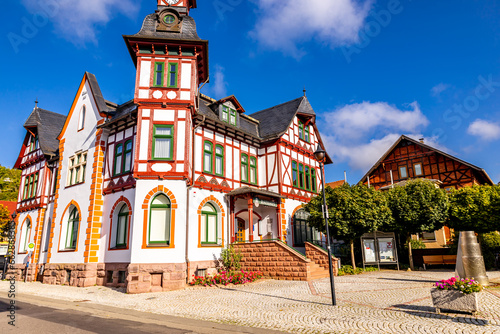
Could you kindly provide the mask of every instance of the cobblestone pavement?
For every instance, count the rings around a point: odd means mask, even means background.
[[[192,287],[179,291],[133,295],[129,295],[120,290],[101,287],[80,288],[43,285],[39,283],[17,283],[17,289],[20,293],[81,302],[88,302],[149,312],[254,327],[273,329],[294,333],[500,333],[500,289],[486,289],[480,296],[480,312],[475,316],[464,314],[449,313],[435,314],[430,295],[430,289],[435,281],[453,276],[452,271],[428,271],[412,272],[382,271],[353,276],[336,277],[335,282],[337,301],[337,307],[332,307],[329,279],[322,279],[310,283],[285,281],[265,280],[243,286],[219,287],[206,288],[200,287]],[[488,272],[489,279],[500,283],[500,272]],[[0,291],[8,291],[8,282],[0,282]]]

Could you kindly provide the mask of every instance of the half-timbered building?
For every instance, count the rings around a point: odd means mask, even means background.
[[[121,106],[105,100],[94,75],[85,73],[67,117],[36,108],[25,125],[28,133],[16,167],[23,170],[18,210],[20,214],[17,232],[21,239],[16,251],[17,275],[28,274],[28,280],[40,279],[47,284],[68,284],[77,286],[102,285],[126,286],[128,292],[135,293],[180,288],[195,274],[206,274],[214,271],[222,250],[230,244],[251,244],[257,242],[276,242],[305,268],[311,263],[289,246],[306,253],[307,215],[300,207],[319,191],[320,169],[313,152],[323,144],[315,123],[316,115],[306,96],[249,115],[234,95],[218,100],[199,93],[200,87],[209,80],[208,42],[199,38],[190,10],[196,7],[196,0],[158,0],[158,11],[147,16],[139,33],[123,37],[137,70],[134,98]],[[293,279],[307,279],[309,271],[300,269]],[[36,243],[35,252],[29,253],[25,248],[26,240]],[[287,277],[274,271],[270,276]],[[30,264],[28,271],[22,273],[28,260]],[[331,163],[329,156],[324,163]]]
[[[485,170],[442,151],[425,144],[423,139],[418,141],[406,136],[402,135],[362,178],[360,182],[380,190],[386,190],[394,186],[402,186],[409,180],[418,178],[431,180],[437,186],[447,190],[456,189],[476,185],[493,185],[493,182]],[[423,240],[428,248],[442,247],[446,245],[451,236],[448,227],[438,231],[420,234],[414,238]]]

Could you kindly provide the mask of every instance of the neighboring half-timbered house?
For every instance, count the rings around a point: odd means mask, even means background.
[[[393,186],[404,185],[409,179],[423,178],[431,180],[438,186],[446,190],[457,189],[469,186],[486,184],[493,186],[493,182],[485,170],[425,144],[423,140],[418,141],[403,135],[395,143],[363,177],[360,182],[380,190],[386,190]],[[445,246],[450,237],[449,229],[444,228],[438,231],[429,233],[423,233],[417,237],[425,242],[428,248]]]
[[[94,75],[85,73],[67,118],[62,116],[52,137],[53,154],[39,159],[34,157],[31,149],[23,148],[17,167],[23,169],[23,187],[28,183],[28,198],[20,198],[19,209],[29,212],[36,236],[28,234],[38,247],[42,234],[47,255],[40,261],[35,254],[29,272],[43,274],[43,283],[81,286],[98,285],[126,286],[128,292],[135,293],[180,288],[195,274],[211,273],[215,270],[214,258],[219,258],[222,250],[230,244],[278,240],[305,252],[307,238],[311,233],[302,205],[319,191],[320,168],[313,154],[317,147],[324,147],[315,123],[316,116],[306,96],[249,115],[234,95],[218,100],[200,94],[199,88],[208,78],[208,42],[198,37],[195,22],[188,12],[197,5],[195,0],[158,1],[158,11],[146,17],[139,34],[123,36],[137,70],[134,99],[120,106],[105,100]],[[30,196],[35,173],[45,167],[51,172],[38,175],[40,196]],[[51,203],[44,218],[36,211],[44,200]],[[23,247],[17,250],[18,276],[23,268]],[[26,232],[19,223],[18,236]],[[299,254],[290,249],[291,257]],[[29,133],[24,147],[30,143]],[[322,237],[315,232],[313,239]],[[303,264],[311,262],[303,257]],[[331,163],[329,156],[324,163]]]

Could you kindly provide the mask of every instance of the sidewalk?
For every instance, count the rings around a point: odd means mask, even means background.
[[[500,333],[500,289],[488,289],[480,295],[480,313],[475,317],[464,314],[435,314],[430,295],[430,289],[435,281],[449,278],[454,274],[450,271],[430,271],[412,272],[383,271],[353,276],[335,277],[337,306],[331,306],[329,279],[322,279],[312,283],[266,280],[244,286],[209,288],[192,287],[179,291],[133,295],[126,294],[121,291],[102,287],[78,288],[63,286],[51,286],[38,283],[18,283],[16,288],[18,293],[74,302],[79,305],[90,303],[171,316],[210,321],[226,324],[296,333]],[[0,296],[5,297],[9,282],[0,282]],[[489,279],[500,282],[500,272],[488,272]]]

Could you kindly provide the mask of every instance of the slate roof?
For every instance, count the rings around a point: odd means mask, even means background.
[[[115,109],[111,111],[108,111],[108,114],[111,115],[111,119],[105,122],[102,126],[105,127],[109,125],[124,119],[128,117],[132,114],[137,111],[137,104],[135,104],[133,99],[127,102],[126,102],[121,105],[117,106],[118,105],[114,105]]]
[[[87,78],[98,108],[100,112],[105,112],[109,110],[108,106],[104,98],[99,85],[96,78],[94,74],[87,72],[85,74]]]
[[[36,127],[37,131],[40,148],[45,155],[54,155],[57,153],[59,146],[59,142],[57,138],[63,128],[66,120],[66,116],[53,112],[36,107],[25,122],[24,126],[26,129]]]
[[[250,115],[253,118],[259,121],[259,134],[262,139],[267,140],[277,138],[284,134],[287,131],[297,114],[302,114],[315,116],[315,113],[306,97],[304,96],[297,99],[272,107],[255,113]]]
[[[227,194],[228,197],[239,195],[250,194],[256,194],[277,198],[284,198],[286,197],[280,195],[280,194],[274,192],[261,189],[254,188],[246,186],[243,186],[232,191]]]
[[[173,32],[159,31],[156,30],[157,26],[157,13],[153,13],[148,15],[144,20],[141,30],[136,34],[127,36],[125,37],[156,38],[178,40],[182,40],[201,41],[197,33],[196,24],[193,18],[189,16],[181,16],[182,20],[182,29],[180,33]]]

